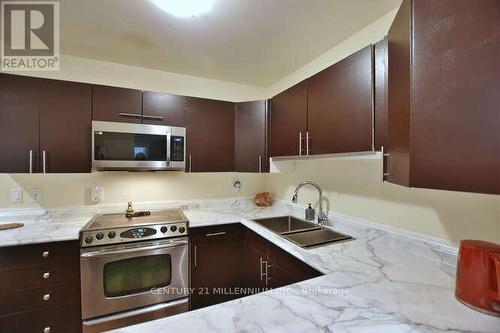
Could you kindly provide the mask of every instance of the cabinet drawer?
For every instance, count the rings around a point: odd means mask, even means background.
[[[45,332],[56,333],[81,333],[81,325],[80,304],[75,304],[70,306],[61,306],[42,310],[28,311],[18,313],[9,315],[4,315],[0,316],[0,332],[17,333],[41,333]]]
[[[241,237],[242,227],[240,223],[236,223],[234,224],[229,224],[214,226],[203,227],[193,228],[189,230],[190,232],[191,241],[199,243],[204,242],[228,240],[237,240]]]
[[[70,304],[80,304],[80,284],[76,282],[68,284],[26,289],[0,294],[0,315],[10,314],[23,311],[39,309],[43,309]]]
[[[15,246],[0,248],[0,269],[15,268],[15,267],[34,266],[44,264],[63,264],[78,261],[79,259],[79,246],[77,241],[71,241],[67,242],[58,242],[38,244],[29,245]]]
[[[60,284],[75,282],[79,282],[80,277],[79,270],[79,263],[77,262],[68,265],[45,265],[30,267],[26,267],[10,269],[0,269],[0,293],[10,292],[15,290],[39,287]]]

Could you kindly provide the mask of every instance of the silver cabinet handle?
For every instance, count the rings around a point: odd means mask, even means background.
[[[189,172],[192,172],[192,156],[193,155],[189,154]]]
[[[119,115],[125,117],[142,118],[142,114],[132,113],[124,113],[120,112]]]
[[[50,272],[46,272],[44,273],[43,274],[43,278],[45,279],[49,279],[50,277]]]
[[[265,267],[265,284],[266,288],[268,285],[268,281],[272,279],[269,276],[268,268],[269,268],[272,266],[268,264],[268,261],[264,261]]]
[[[264,261],[262,257],[258,258],[260,259],[260,281],[263,281],[263,275],[264,277],[263,269],[263,265]]]
[[[29,152],[29,172],[30,174],[33,173],[33,152],[31,149]]]
[[[259,162],[258,160],[259,164],[259,173],[262,173],[262,155],[259,155]]]
[[[43,173],[46,173],[46,152],[44,149],[42,154],[43,164]]]
[[[43,330],[43,333],[51,333],[51,328],[49,325],[47,328],[46,326]]]
[[[147,115],[142,115],[143,118],[155,120],[163,120],[164,118],[163,116]]]
[[[50,253],[49,251],[44,251],[42,254],[43,257],[45,258],[49,257]]]
[[[217,233],[212,233],[206,234],[206,237],[211,237],[215,236],[224,235],[227,233],[225,232],[215,232]]]
[[[198,246],[194,245],[194,267],[197,267],[197,247]]]
[[[381,149],[382,155],[382,179],[383,183],[386,179],[385,178],[389,176],[389,174],[388,172],[384,172],[384,157],[387,157],[387,162],[386,164],[387,168],[386,168],[388,171],[389,163],[389,158],[390,154],[384,152],[384,148],[382,145]]]
[[[309,155],[309,134],[307,130],[306,133],[306,138],[305,136],[306,144],[306,150],[305,155]]]
[[[43,296],[43,301],[49,301],[50,299],[50,294],[48,293],[44,295]]]
[[[302,155],[302,132],[299,132],[299,155]]]

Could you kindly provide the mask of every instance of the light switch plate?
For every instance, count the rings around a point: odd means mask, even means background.
[[[34,203],[40,203],[42,199],[42,194],[40,189],[36,188],[31,188],[29,191],[29,193]]]
[[[10,202],[13,203],[22,203],[22,196],[23,192],[22,189],[18,188],[16,188],[10,190]]]
[[[90,201],[94,203],[98,203],[102,201],[103,199],[104,194],[104,190],[102,186],[95,186],[90,189]]]

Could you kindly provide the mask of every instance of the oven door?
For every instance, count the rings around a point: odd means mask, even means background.
[[[94,121],[92,123],[92,167],[94,171],[105,170],[166,170],[168,167],[169,151],[168,142],[170,137],[171,127],[167,126],[121,123]]]
[[[81,249],[81,278],[82,318],[86,319],[177,299],[188,296],[188,242],[186,237],[180,239],[151,242],[142,242],[117,246],[108,246],[97,248]]]

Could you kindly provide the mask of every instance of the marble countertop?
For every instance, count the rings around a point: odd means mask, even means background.
[[[225,204],[198,204],[180,205],[189,219],[191,227],[239,222],[326,275],[277,289],[174,316],[114,330],[113,333],[155,333],[159,331],[184,332],[331,332],[500,332],[500,319],[474,311],[456,301],[454,295],[456,247],[448,243],[413,237],[352,218],[335,215],[329,218],[334,229],[353,236],[355,240],[305,250],[295,245],[255,223],[250,219],[290,214],[300,217],[304,212],[296,206],[279,204],[269,208],[257,208],[245,202],[236,201]],[[25,228],[0,232],[0,246],[23,244],[35,242],[77,239],[79,229],[91,219],[95,212],[87,210],[79,212],[50,212],[29,220],[13,217],[8,219],[0,218],[0,222],[26,222]]]
[[[34,213],[29,213],[24,215],[18,214],[0,214],[0,224],[9,223],[23,223],[24,227],[13,229],[0,231],[0,247],[30,244],[60,241],[75,240],[79,239],[79,232],[83,226],[89,222],[96,214],[97,210],[72,210],[50,211],[48,212],[41,210]]]

